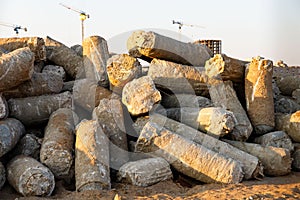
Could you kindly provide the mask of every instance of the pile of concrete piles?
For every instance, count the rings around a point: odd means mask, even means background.
[[[242,61],[223,54],[213,55],[210,49],[204,45],[181,42],[153,32],[135,31],[127,40],[128,53],[120,54],[110,53],[105,39],[99,36],[91,36],[85,39],[81,45],[76,45],[70,48],[50,37],[0,38],[0,191],[7,183],[23,196],[50,196],[56,187],[56,181],[62,181],[78,192],[89,190],[110,190],[113,181],[145,187],[166,180],[175,180],[179,175],[200,183],[238,183],[244,180],[255,179],[259,180],[266,176],[282,176],[300,170],[300,68],[273,66],[273,61],[256,56],[250,61]],[[147,67],[140,65],[141,59],[149,63]]]

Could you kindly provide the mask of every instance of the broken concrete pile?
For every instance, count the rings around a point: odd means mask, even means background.
[[[212,55],[210,49],[202,44],[184,43],[153,32],[135,31],[127,40],[128,53],[114,55],[110,53],[105,39],[99,36],[92,36],[85,39],[82,46],[76,45],[70,48],[50,37],[0,38],[0,94],[0,189],[9,184],[19,193],[24,196],[49,196],[55,188],[56,181],[62,181],[75,191],[96,190],[110,190],[114,181],[145,187],[169,179],[177,179],[182,176],[186,177],[185,181],[192,180],[201,183],[238,183],[244,180],[261,179],[265,176],[280,176],[288,174],[293,170],[300,170],[300,77],[299,68],[293,68],[274,66],[272,60],[256,57],[249,62],[243,61],[221,54]],[[149,62],[148,70],[140,64],[140,59]]]

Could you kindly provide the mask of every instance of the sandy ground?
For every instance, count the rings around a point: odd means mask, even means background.
[[[146,199],[174,199],[178,200],[183,199],[188,199],[192,200],[197,199],[243,199],[247,200],[258,199],[273,199],[277,200],[290,199],[300,199],[300,172],[293,172],[289,175],[280,177],[266,177],[260,181],[255,180],[249,181],[244,181],[239,184],[231,184],[227,185],[217,184],[202,184],[180,177],[175,180],[166,181],[147,187],[138,187],[126,184],[116,183],[112,185],[112,189],[109,191],[88,191],[79,193],[72,191],[72,189],[64,187],[62,182],[58,182],[54,191],[51,197],[23,197],[18,194],[7,183],[0,193],[0,199],[15,200],[26,200],[49,199],[80,200],[113,199],[117,200]]]

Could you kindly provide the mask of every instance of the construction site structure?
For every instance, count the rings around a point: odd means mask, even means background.
[[[73,8],[69,6],[65,5],[61,3],[58,5],[60,5],[68,9],[78,13],[80,14],[81,25],[82,39],[82,43],[84,39],[84,22],[88,17],[89,19],[90,15],[83,11],[76,9]]]
[[[15,31],[17,37],[19,33],[19,30],[25,30],[23,31],[27,32],[27,28],[25,27],[23,27],[19,25],[9,24],[11,23],[0,22],[0,26],[3,26],[13,28],[14,32]]]
[[[205,45],[212,51],[213,55],[217,54],[221,54],[222,52],[221,47],[222,49],[222,41],[220,40],[198,40],[193,43],[197,44],[201,44]]]

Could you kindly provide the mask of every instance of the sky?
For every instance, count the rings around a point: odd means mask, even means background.
[[[300,66],[300,0],[294,0],[178,0],[129,0],[125,1],[81,0],[0,0],[0,22],[23,26],[27,28],[27,32],[20,30],[19,37],[36,36],[42,37],[49,36],[69,46],[81,43],[81,22],[79,18],[79,14],[60,5],[62,3],[75,9],[83,11],[91,16],[84,23],[84,37],[98,35],[108,40],[109,52],[122,53],[127,53],[126,42],[130,34],[136,30],[154,31],[166,36],[186,42],[190,42],[201,39],[222,39],[222,52],[231,57],[246,60],[259,55],[275,62],[281,60],[291,66],[295,65]],[[15,33],[12,28],[0,26],[0,37],[16,37]],[[172,24],[173,20],[196,26],[183,26],[180,33],[177,25]]]

